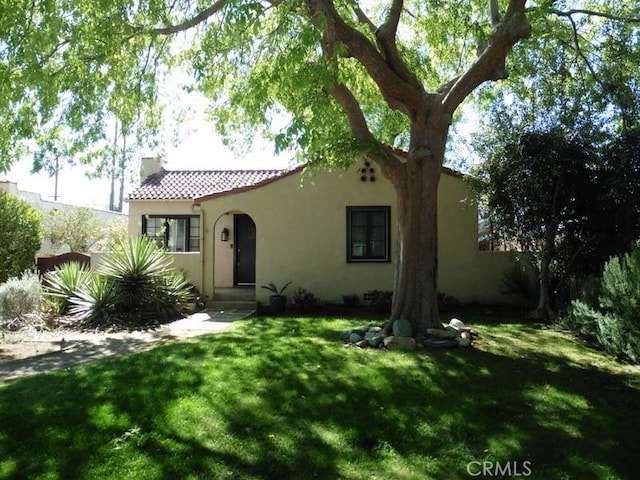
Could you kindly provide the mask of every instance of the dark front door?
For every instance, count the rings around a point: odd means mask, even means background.
[[[235,258],[234,284],[239,285],[255,285],[255,280],[256,241],[256,227],[254,222],[251,217],[245,214],[234,214]]]

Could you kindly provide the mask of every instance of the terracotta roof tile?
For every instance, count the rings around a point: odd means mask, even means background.
[[[235,190],[244,189],[260,185],[267,181],[275,179],[288,174],[289,170],[244,170],[194,171],[182,170],[170,171],[162,169],[161,171],[146,178],[139,187],[129,195],[128,200],[192,200],[197,198],[231,192]]]

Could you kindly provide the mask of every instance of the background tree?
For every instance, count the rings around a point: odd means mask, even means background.
[[[193,75],[194,85],[211,99],[211,115],[226,140],[241,144],[258,133],[273,139],[277,150],[296,148],[304,159],[325,167],[350,164],[363,155],[376,162],[397,191],[398,245],[392,319],[409,318],[416,333],[440,324],[437,313],[437,190],[449,127],[460,104],[484,83],[507,78],[506,56],[517,43],[551,19],[570,25],[578,46],[593,40],[598,25],[621,21],[638,13],[635,2],[595,2],[606,14],[591,23],[585,11],[558,11],[559,2],[545,1],[528,8],[526,0],[486,1],[442,2],[438,0],[392,0],[383,3],[352,0],[226,0],[170,2],[117,0],[99,4],[83,1],[21,3],[2,18],[0,27],[7,32],[1,51],[4,101],[0,106],[0,159],[11,159],[20,145],[18,138],[42,138],[59,146],[62,136],[59,125],[79,134],[68,143],[81,146],[96,136],[107,115],[113,114],[129,128],[146,112],[137,106],[154,104],[158,96],[157,82],[167,69],[184,60]],[[540,39],[556,32],[552,30],[536,30]]]
[[[35,256],[41,245],[41,214],[27,202],[13,195],[0,191],[0,283],[4,282],[11,277],[18,277],[26,270],[35,267]]]
[[[101,221],[92,209],[86,207],[70,206],[59,210],[53,210],[43,217],[43,232],[44,238],[48,239],[53,245],[67,245],[70,251],[84,253],[88,252],[91,247],[103,238],[104,235]]]
[[[488,210],[496,233],[506,238],[515,239],[523,250],[537,256],[535,263],[539,269],[539,296],[537,308],[540,317],[550,319],[553,315],[551,304],[551,270],[563,243],[577,244],[575,238],[585,239],[580,225],[589,219],[594,204],[593,177],[589,171],[596,162],[595,152],[588,142],[557,127],[546,131],[521,131],[513,130],[498,140],[494,138],[490,145],[487,160],[478,170],[483,192],[486,196]],[[580,251],[578,246],[572,257],[579,255]]]
[[[129,236],[128,229],[128,223],[125,218],[117,218],[109,222],[104,230],[104,236],[93,246],[102,251],[110,251],[119,245],[125,242]]]
[[[640,95],[637,73],[633,66],[640,58],[640,38],[629,23],[606,22],[599,27],[581,28],[588,23],[587,10],[560,11],[553,7],[553,15],[540,20],[554,35],[533,36],[523,41],[521,48],[514,50],[514,72],[525,82],[509,79],[501,83],[500,89],[485,89],[483,98],[490,101],[489,115],[481,119],[482,131],[477,140],[477,151],[481,157],[509,156],[511,147],[516,147],[529,133],[536,132],[545,135],[555,129],[562,132],[569,139],[579,137],[592,153],[584,155],[583,178],[573,180],[578,192],[567,192],[575,207],[568,218],[563,219],[553,243],[543,240],[543,232],[549,233],[544,215],[529,218],[533,223],[521,223],[537,240],[532,244],[519,232],[517,237],[525,248],[552,256],[553,278],[544,281],[545,274],[541,275],[541,283],[554,284],[552,293],[563,294],[568,290],[565,280],[571,276],[584,277],[598,272],[609,257],[627,251],[640,231],[637,227],[637,208],[633,199],[638,185],[636,177],[637,163],[632,153]],[[541,200],[531,189],[532,184],[545,185],[559,173],[555,168],[539,169],[516,162],[512,166],[511,179],[523,192],[516,192],[513,186],[488,183],[491,201],[501,203],[502,213],[495,214],[508,225],[497,225],[497,232],[515,235],[512,222],[503,215],[506,203],[513,203],[511,207],[530,210],[536,208],[522,203]],[[509,174],[497,167],[495,158],[483,171],[485,176]],[[540,294],[539,309],[553,299],[551,295],[543,302],[548,288],[542,288]],[[549,147],[559,152],[557,143],[549,140]],[[537,264],[544,271],[545,264],[540,257]],[[558,305],[565,305],[569,301],[565,297]],[[493,188],[507,188],[503,193]],[[527,174],[536,176],[526,180]]]
[[[598,274],[609,257],[627,252],[640,235],[640,209],[636,200],[640,190],[640,135],[634,131],[608,140],[601,132],[594,136],[591,127],[584,132],[570,131],[563,126],[517,125],[505,113],[492,122],[492,138],[481,135],[475,148],[488,160],[475,170],[480,180],[476,186],[492,226],[492,233],[496,239],[511,241],[512,246],[528,253],[538,272],[540,286],[537,313],[544,318],[552,317],[552,307],[563,308],[569,304],[569,278],[578,279],[580,284],[588,276]],[[549,123],[545,117],[541,123]]]
[[[604,146],[604,151],[598,172],[601,189],[600,200],[596,206],[597,216],[601,221],[593,225],[599,227],[600,237],[601,253],[592,263],[599,267],[612,256],[621,254],[629,250],[635,240],[640,239],[640,204],[638,200],[640,196],[640,129],[635,128],[620,133]]]

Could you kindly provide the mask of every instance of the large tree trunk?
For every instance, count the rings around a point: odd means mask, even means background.
[[[401,174],[392,179],[397,195],[397,244],[394,293],[389,329],[395,320],[406,319],[411,323],[414,336],[419,333],[425,334],[428,328],[442,328],[438,313],[438,292],[437,287],[438,263],[437,196],[446,139],[449,126],[446,115],[431,115],[424,128],[414,125],[411,146],[408,157]]]
[[[376,41],[345,20],[333,0],[305,0],[306,8],[311,19],[322,33],[321,46],[330,67],[327,72],[333,77],[333,84],[324,90],[344,109],[354,139],[362,145],[370,145],[369,157],[381,166],[383,172],[394,184],[398,199],[398,251],[391,319],[385,331],[389,330],[395,320],[404,319],[410,321],[414,334],[423,333],[430,327],[441,327],[438,314],[437,271],[437,191],[448,131],[453,114],[462,102],[482,83],[506,78],[505,58],[512,46],[531,32],[525,13],[526,0],[510,0],[502,18],[496,0],[490,0],[492,30],[486,46],[479,51],[478,58],[461,75],[447,81],[435,92],[429,93],[418,76],[405,61],[397,44],[398,28],[405,9],[402,0],[391,1],[383,23],[376,26],[353,1],[353,13]],[[370,129],[369,122],[356,95],[338,74],[342,57],[356,59],[377,86],[388,107],[405,115],[410,123],[409,155],[400,161],[377,140]]]

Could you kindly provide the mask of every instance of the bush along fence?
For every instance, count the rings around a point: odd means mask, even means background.
[[[582,338],[600,345],[609,353],[621,359],[629,360],[640,365],[640,242],[631,251],[623,256],[611,258],[605,265],[601,277],[595,279],[586,287],[578,300],[573,301],[569,314],[564,320],[564,325]]]

